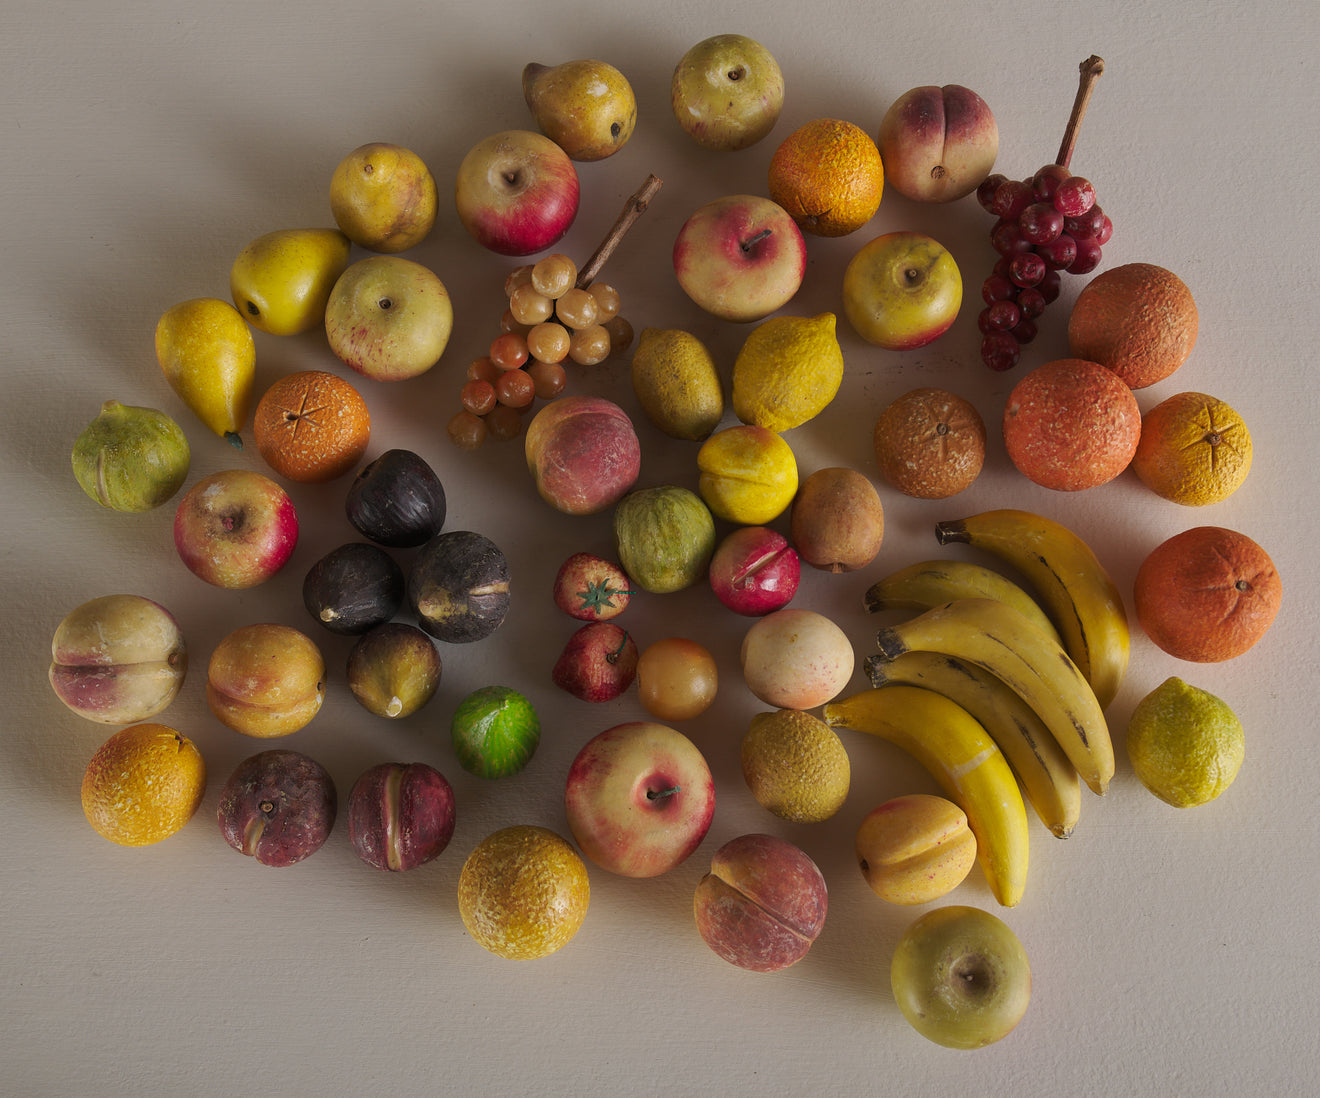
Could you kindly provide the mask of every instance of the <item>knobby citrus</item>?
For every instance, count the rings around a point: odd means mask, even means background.
[[[365,453],[370,437],[370,415],[364,399],[350,383],[327,371],[311,370],[293,373],[275,382],[259,400],[252,425],[259,454],[277,473],[295,482],[313,483],[334,480],[351,470]]]
[[[1203,506],[1228,498],[1244,481],[1252,465],[1252,437],[1242,417],[1224,401],[1200,392],[1186,392],[1174,395],[1148,411],[1143,418],[1141,435],[1132,463],[1133,470],[1145,485],[1164,498],[1188,506]]]
[[[769,197],[786,210],[804,232],[823,237],[845,236],[867,223],[876,214],[883,192],[884,171],[879,151],[873,139],[857,125],[843,120],[824,118],[807,123],[786,138],[773,155],[769,169]]]
[[[123,846],[142,846],[159,842],[181,829],[193,816],[202,800],[206,784],[206,768],[197,746],[172,728],[156,723],[143,723],[124,728],[105,741],[87,764],[80,791],[83,810],[91,826],[106,839]]]
[[[880,471],[890,485],[908,496],[923,499],[945,499],[969,487],[980,474],[985,459],[986,433],[983,419],[970,401],[939,388],[917,388],[895,399],[881,413],[874,427],[874,448]]]

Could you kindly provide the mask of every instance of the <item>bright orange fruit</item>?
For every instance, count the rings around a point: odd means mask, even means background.
[[[364,455],[370,436],[370,416],[364,399],[350,383],[326,371],[310,370],[290,374],[275,382],[261,397],[254,416],[254,437],[261,456],[278,474],[297,482],[322,482],[332,480],[350,471]]]
[[[156,843],[175,833],[189,821],[202,801],[206,784],[206,768],[197,746],[172,728],[156,723],[141,723],[120,730],[103,743],[88,763],[80,789],[83,810],[91,826],[106,839],[123,846],[141,846]]]
[[[1176,503],[1192,506],[1212,504],[1228,497],[1244,482],[1252,463],[1252,439],[1243,418],[1226,402],[1199,392],[1178,393],[1149,410],[1143,418],[1141,436],[1131,466],[1141,480],[1157,494]]]
[[[868,222],[876,214],[883,192],[884,171],[876,142],[857,125],[843,120],[824,118],[805,124],[784,140],[774,154],[769,167],[769,197],[786,210],[804,232],[827,237],[845,236]]]

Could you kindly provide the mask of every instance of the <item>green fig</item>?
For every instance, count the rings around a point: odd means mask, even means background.
[[[596,161],[616,153],[631,138],[636,122],[636,102],[632,86],[618,69],[602,61],[585,59],[548,66],[533,62],[525,66],[522,76],[524,98],[539,128],[574,161]]]
[[[112,400],[105,402],[97,416],[76,439],[71,456],[74,475],[85,492],[104,507],[123,512],[144,512],[160,506],[174,495],[185,481],[190,465],[190,448],[182,429],[167,414],[151,408],[131,406]]]
[[[234,304],[242,316],[257,330],[276,335],[293,335],[309,330],[323,323],[326,304],[333,286],[349,262],[350,239],[337,229],[312,228],[273,231],[256,238],[240,252],[231,268],[230,283]]]

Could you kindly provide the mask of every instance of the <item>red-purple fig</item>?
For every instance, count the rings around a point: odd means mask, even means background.
[[[402,871],[414,868],[432,860],[446,848],[452,837],[455,825],[455,801],[452,786],[440,772],[425,764],[384,763],[371,768],[358,779],[350,792],[348,819],[350,843],[359,857],[369,865],[382,870]]]

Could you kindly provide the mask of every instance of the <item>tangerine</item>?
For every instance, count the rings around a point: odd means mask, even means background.
[[[844,120],[824,118],[811,121],[788,136],[774,153],[769,168],[769,197],[788,212],[803,231],[817,236],[834,237],[847,235],[868,222],[876,214],[883,192],[884,170],[876,142],[859,126]]]
[[[1003,415],[1002,432],[1009,457],[1020,472],[1036,484],[1056,490],[1076,491],[1104,484],[1118,476],[1130,464],[1139,441],[1141,422],[1140,408],[1130,388],[1116,374],[1095,362],[1078,359],[1060,359],[1048,362],[1025,375],[1010,392]]]
[[[1132,263],[1109,269],[1091,280],[1078,294],[1069,317],[1068,336],[1071,355],[1100,363],[1125,381],[1133,389],[1144,388],[1168,377],[1184,363],[1195,345],[1198,329],[1198,311],[1189,289],[1177,275],[1155,264]]]
[[[106,839],[123,846],[143,846],[158,842],[177,832],[193,817],[203,798],[206,784],[206,768],[197,746],[172,728],[157,723],[143,723],[124,728],[107,739],[94,754],[86,767],[81,788],[81,804],[91,826]]]
[[[985,459],[986,435],[983,419],[971,403],[950,391],[928,387],[911,390],[891,402],[876,420],[873,437],[876,459],[883,477],[893,487],[908,496],[921,499],[945,499],[971,486],[980,473]]]
[[[1157,494],[1180,505],[1199,506],[1217,502],[1230,496],[1244,481],[1252,464],[1252,439],[1242,417],[1224,401],[1199,392],[1184,392],[1171,397],[1148,411],[1143,418],[1141,437],[1131,465],[1140,479]]]
[[[259,401],[254,417],[254,436],[260,455],[279,474],[298,483],[318,483],[332,480],[350,471],[364,455],[370,436],[370,416],[364,399],[350,383],[326,371],[310,370],[292,373],[274,382]]]
[[[1134,608],[1143,630],[1158,647],[1177,658],[1194,662],[1222,662],[1244,653],[1261,639],[1275,618],[1281,605],[1281,580],[1268,553],[1249,536],[1222,527],[1202,526],[1186,530],[1162,542],[1144,559],[1135,577]]]

